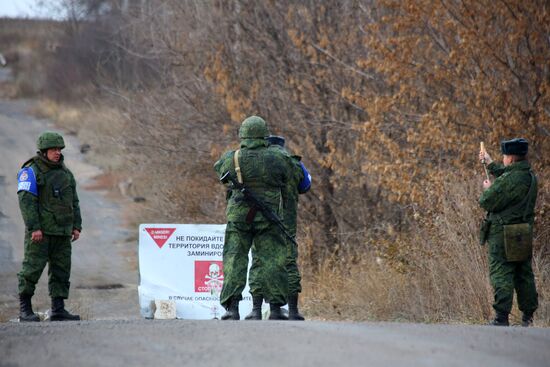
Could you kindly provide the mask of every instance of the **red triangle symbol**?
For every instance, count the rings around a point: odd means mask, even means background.
[[[145,228],[145,229],[149,234],[154,241],[155,241],[159,248],[163,248],[162,247],[173,233],[176,229],[177,228]]]

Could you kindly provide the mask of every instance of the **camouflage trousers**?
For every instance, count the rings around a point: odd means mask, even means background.
[[[224,282],[219,302],[226,308],[232,298],[241,300],[247,277],[248,267],[248,255],[253,243],[255,246],[254,261],[256,265],[256,278],[266,302],[283,305],[287,303],[288,285],[288,275],[285,268],[287,253],[286,243],[278,227],[268,222],[255,222],[250,224],[239,222],[229,222],[226,227],[223,257]]]
[[[58,236],[44,235],[42,242],[36,243],[31,241],[31,233],[27,231],[24,244],[24,258],[21,271],[18,274],[19,285],[18,289],[20,294],[28,295],[30,296],[34,295],[36,285],[47,263],[49,264],[48,269],[48,285],[50,298],[59,297],[67,299],[69,294],[71,263],[71,251],[72,253],[71,237],[67,236]]]
[[[534,276],[530,259],[526,261],[518,262],[508,262],[506,259],[502,226],[494,226],[491,229],[488,239],[490,280],[494,293],[494,299],[493,308],[498,313],[509,314],[512,308],[514,289],[516,292],[519,309],[524,313],[531,314],[538,308],[538,295],[536,289]]]
[[[287,240],[287,255],[285,268],[288,274],[288,285],[289,295],[300,293],[302,289],[301,286],[301,275],[297,266],[298,250],[296,246],[291,242]],[[264,296],[261,287],[258,281],[258,267],[254,255],[256,251],[254,244],[252,247],[252,265],[249,274],[249,279],[250,293],[254,296]]]

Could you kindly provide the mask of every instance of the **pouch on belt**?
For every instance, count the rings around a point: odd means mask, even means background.
[[[520,223],[518,224],[514,224],[504,225],[504,242],[507,261],[514,262],[525,261],[529,259],[532,255],[533,230],[530,223]]]

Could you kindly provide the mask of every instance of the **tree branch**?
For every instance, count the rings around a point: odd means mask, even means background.
[[[374,80],[375,78],[374,76],[361,71],[352,66],[347,64],[341,60],[334,56],[325,49],[322,48],[318,45],[311,43],[312,47],[313,47],[318,51],[322,53],[339,64],[343,66],[353,72],[359,75],[368,79]]]

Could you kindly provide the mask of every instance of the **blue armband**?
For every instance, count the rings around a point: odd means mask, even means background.
[[[35,173],[31,167],[27,167],[20,170],[18,174],[18,187],[17,192],[23,191],[27,191],[36,196],[38,196],[38,190]]]
[[[304,176],[303,178],[298,185],[298,191],[301,195],[309,191],[311,187],[311,176],[302,162],[299,162]]]

